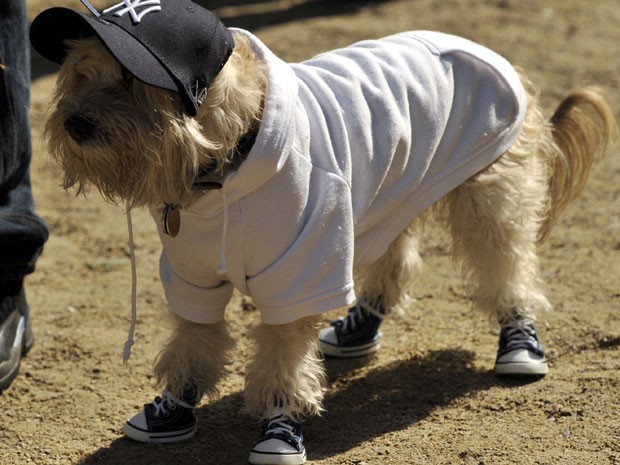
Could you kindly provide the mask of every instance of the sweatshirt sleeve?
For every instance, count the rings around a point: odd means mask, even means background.
[[[210,283],[204,283],[199,287],[183,279],[170,265],[165,250],[160,257],[160,276],[167,300],[173,312],[183,318],[196,323],[205,324],[215,323],[223,319],[226,307],[232,296],[233,286],[229,281],[214,280]]]
[[[248,290],[261,313],[263,321],[268,324],[284,324],[306,316],[318,314],[341,307],[349,306],[355,299],[352,270],[354,241],[353,222],[351,207],[350,188],[343,178],[314,166],[310,178],[310,187],[301,226],[295,239],[279,258],[263,271],[247,280]]]

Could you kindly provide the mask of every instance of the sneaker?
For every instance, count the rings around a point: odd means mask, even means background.
[[[268,464],[271,465],[300,465],[306,463],[306,452],[303,443],[303,439],[302,424],[293,421],[285,415],[279,414],[265,421],[261,436],[256,442],[249,456],[249,462],[254,465]]]
[[[526,318],[518,318],[509,322],[502,324],[500,335],[498,352],[495,364],[495,372],[500,375],[519,376],[544,376],[548,371],[548,367],[544,352],[541,347],[534,325],[533,320]]]
[[[337,358],[350,358],[368,355],[377,351],[380,346],[381,334],[379,330],[385,310],[381,304],[377,310],[369,306],[366,301],[362,300],[349,309],[347,316],[332,322],[330,326],[320,331],[319,336],[322,351],[324,355]]]
[[[24,290],[23,287],[14,295],[5,297],[0,304],[0,393],[9,386],[18,374],[21,359],[30,349],[34,343],[34,339],[29,314],[29,310]]]
[[[196,402],[195,390],[189,388],[184,391],[181,399],[175,397],[166,388],[161,397],[156,397],[151,404],[145,404],[143,411],[135,415],[124,424],[123,433],[130,438],[144,443],[169,443],[181,441],[189,438],[197,432],[197,420],[193,412]]]

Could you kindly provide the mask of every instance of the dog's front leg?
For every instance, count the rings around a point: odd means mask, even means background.
[[[317,328],[321,317],[309,317],[284,325],[260,325],[255,331],[256,350],[249,365],[245,385],[246,404],[248,411],[263,418],[269,418],[276,410],[297,419],[303,416],[320,414],[322,410],[322,401],[324,392],[325,374],[323,364],[318,351]]]
[[[163,389],[163,394],[126,422],[123,428],[124,433],[129,437],[142,442],[169,443],[186,439],[194,435],[197,429],[197,422],[193,409],[204,394],[211,398],[217,393],[216,385],[223,373],[228,360],[228,354],[234,343],[224,321],[213,324],[196,324],[174,315],[174,328],[171,338],[158,356],[154,366],[154,373],[158,382]]]
[[[204,395],[211,398],[217,394],[216,385],[224,373],[225,365],[229,363],[229,356],[230,350],[234,345],[234,341],[229,332],[225,320],[212,324],[199,324],[188,321],[175,315],[175,326],[171,337],[164,348],[159,354],[154,365],[154,374],[160,387],[165,387],[175,396],[181,399],[184,389],[191,387],[196,390],[197,400]]]
[[[305,452],[301,430],[301,422],[304,416],[321,414],[324,391],[325,372],[318,350],[318,324],[321,317],[309,317],[284,325],[260,325],[255,332],[256,350],[248,367],[245,390],[247,410],[251,413],[257,415],[264,419],[263,431],[250,455],[250,463],[305,463]],[[264,462],[266,457],[273,461]]]

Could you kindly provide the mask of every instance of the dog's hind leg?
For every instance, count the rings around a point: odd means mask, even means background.
[[[288,324],[280,325],[261,324],[255,331],[256,349],[247,370],[245,389],[246,405],[248,412],[264,419],[263,430],[250,455],[250,463],[305,463],[305,450],[303,444],[302,421],[306,416],[321,414],[325,381],[324,367],[318,351],[317,337],[319,316],[304,318]]]
[[[544,209],[546,187],[541,180],[534,180],[530,176],[538,170],[534,158],[529,167],[513,165],[507,156],[450,193],[447,200],[449,211],[447,216],[453,239],[455,258],[461,262],[465,277],[472,286],[473,298],[478,306],[500,322],[516,315],[534,318],[542,311],[549,309],[549,304],[543,292],[539,276],[536,245],[541,213]]]
[[[415,234],[415,221],[390,244],[387,251],[375,262],[361,270],[356,270],[355,277],[359,299],[356,305],[350,308],[346,316],[340,318],[319,333],[322,351],[325,355],[338,358],[347,358],[363,356],[373,353],[379,349],[381,334],[379,330],[383,318],[393,311],[403,308],[408,302],[408,292],[421,267],[421,258],[418,252],[418,240]]]
[[[565,98],[549,122],[543,115],[534,92],[530,94],[526,118],[518,138],[508,152],[492,165],[447,195],[448,210],[446,218],[452,230],[457,258],[461,259],[465,273],[474,285],[474,300],[480,307],[496,317],[502,327],[496,370],[500,374],[540,375],[546,373],[547,367],[533,324],[535,317],[551,307],[543,292],[539,272],[536,245],[547,236],[559,214],[583,189],[592,165],[602,157],[617,132],[613,112],[599,89],[585,88],[574,91]]]
[[[536,130],[531,137],[526,129],[517,144],[492,165],[457,188],[447,196],[445,216],[452,233],[455,258],[461,262],[464,274],[472,288],[474,302],[501,325],[500,345],[495,371],[507,375],[544,375],[548,369],[534,326],[535,317],[550,309],[540,278],[537,251],[537,239],[547,203],[547,174],[545,161],[538,154]],[[526,146],[532,150],[526,153]]]

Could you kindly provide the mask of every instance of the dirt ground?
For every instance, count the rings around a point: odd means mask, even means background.
[[[432,224],[424,242],[425,273],[414,290],[417,300],[407,313],[385,322],[383,349],[372,359],[327,363],[330,380],[325,415],[306,423],[306,443],[309,463],[321,465],[423,464],[427,465],[566,464],[620,464],[620,152],[616,149],[596,168],[584,194],[569,209],[541,249],[542,267],[555,310],[538,326],[550,360],[550,372],[542,381],[520,382],[501,379],[492,373],[498,333],[471,305],[447,253],[447,244]],[[243,464],[257,432],[257,423],[243,412],[243,374],[249,348],[245,336],[258,319],[238,295],[226,312],[239,341],[235,359],[220,387],[220,398],[198,408],[200,431],[189,442],[166,446],[140,444],[121,437],[122,422],[156,394],[150,375],[151,363],[167,333],[162,317],[165,309],[158,277],[159,242],[151,220],[143,210],[133,214],[138,262],[138,325],[132,359],[124,366],[121,351],[129,328],[131,281],[124,210],[106,204],[94,194],[87,199],[62,191],[58,169],[50,165],[39,140],[55,79],[55,68],[34,55],[31,117],[35,145],[32,178],[38,209],[52,230],[36,272],[26,281],[36,337],[35,347],[22,362],[20,376],[0,398],[0,465],[46,464],[107,465]],[[354,41],[408,29],[433,29],[462,35],[490,46],[523,68],[540,88],[548,112],[570,88],[591,83],[606,87],[617,116],[620,103],[620,6],[617,0],[441,0],[313,0],[218,0],[204,3],[219,14],[228,25],[251,29],[286,60],[296,61]],[[28,0],[31,17],[52,3],[79,6],[78,0]],[[114,2],[92,1],[98,8]]]

